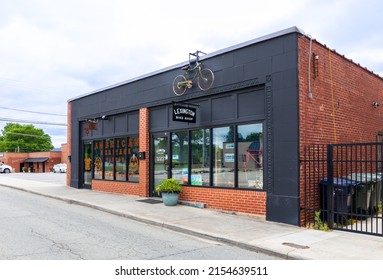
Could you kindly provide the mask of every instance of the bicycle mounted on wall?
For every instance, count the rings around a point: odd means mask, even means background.
[[[199,54],[206,54],[200,51],[196,51],[195,53],[189,53],[189,64],[181,68],[186,72],[182,75],[177,75],[173,81],[173,90],[176,95],[180,96],[184,94],[186,90],[192,88],[195,79],[200,90],[205,91],[210,89],[214,82],[214,75],[213,71],[208,68],[204,68],[199,60]]]

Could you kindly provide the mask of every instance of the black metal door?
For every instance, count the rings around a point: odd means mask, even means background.
[[[83,184],[83,188],[91,189],[92,175],[92,146],[91,142],[87,143],[83,143],[83,163],[82,168]]]

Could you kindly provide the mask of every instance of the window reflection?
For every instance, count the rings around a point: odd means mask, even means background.
[[[198,129],[190,131],[190,140],[188,139],[189,131],[183,131],[172,133],[171,140],[172,155],[171,164],[171,176],[176,179],[181,181],[185,184],[196,186],[203,186],[222,187],[263,189],[263,125],[259,123],[222,127],[207,129]],[[189,148],[190,144],[190,160],[188,155]]]
[[[209,179],[210,169],[210,133],[209,129],[203,129],[199,130],[193,130],[191,133],[191,185],[208,186],[210,185]]]
[[[234,135],[234,127],[235,126],[216,128],[213,129],[213,148],[214,152],[213,159],[213,186],[231,187],[235,187],[234,180],[234,167],[235,161],[234,154],[235,150]]]
[[[189,148],[188,131],[182,131],[178,132],[172,133],[171,139],[172,139],[171,145],[172,143],[172,177],[177,180],[181,181],[184,184],[188,184],[189,181],[188,176],[188,167],[189,151],[188,153]]]
[[[263,189],[263,139],[262,124],[250,124],[246,125],[238,126],[237,138],[238,148],[237,154],[238,162],[238,187],[250,188]]]

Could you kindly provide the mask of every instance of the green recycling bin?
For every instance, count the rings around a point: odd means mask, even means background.
[[[371,211],[370,205],[371,201],[371,193],[373,192],[374,188],[374,183],[372,180],[371,176],[367,176],[366,173],[353,173],[345,177],[346,178],[350,180],[358,181],[360,184],[357,185],[353,201],[353,207],[352,207],[356,212],[356,214],[369,215]]]

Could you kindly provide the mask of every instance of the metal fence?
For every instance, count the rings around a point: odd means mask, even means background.
[[[356,144],[312,145],[305,146],[301,162],[301,192],[302,204],[301,220],[304,225],[321,229],[336,229],[357,232],[382,236],[383,221],[382,216],[382,189],[383,171],[382,167],[383,153],[383,143],[360,143]]]

